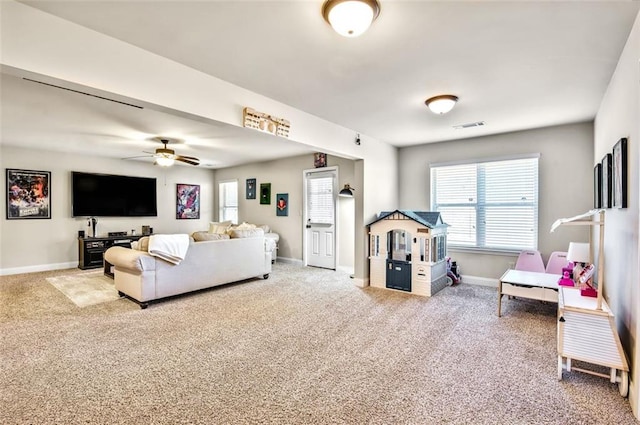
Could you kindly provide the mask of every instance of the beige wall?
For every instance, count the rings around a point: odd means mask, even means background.
[[[559,218],[573,216],[593,208],[593,124],[582,123],[476,138],[404,148],[400,149],[399,157],[400,189],[400,208],[405,209],[430,210],[430,163],[501,157],[522,154],[539,153],[539,223],[538,248],[546,260],[552,251],[566,251],[570,241],[588,241],[588,232],[583,228],[573,227],[549,234],[552,223]],[[505,255],[466,253],[450,249],[449,253],[458,263],[464,275],[495,279],[499,278],[515,259],[515,255]]]
[[[78,260],[77,230],[87,230],[86,219],[71,217],[71,171],[79,171],[149,177],[157,178],[157,199],[158,217],[98,218],[98,234],[102,236],[111,231],[141,231],[141,225],[150,225],[156,233],[189,233],[201,229],[207,229],[209,221],[213,220],[213,174],[211,170],[182,166],[163,168],[145,162],[72,155],[63,153],[29,150],[0,146],[0,165],[2,169],[10,168],[51,171],[51,219],[25,220],[6,220],[6,202],[0,202],[0,274],[8,274],[62,268],[76,267]],[[201,189],[201,219],[176,220],[176,183],[199,184]],[[2,172],[1,186],[6,188],[6,173]]]
[[[617,326],[624,348],[631,361],[632,379],[629,398],[636,417],[640,414],[638,410],[640,394],[638,386],[640,379],[637,363],[640,292],[637,279],[640,274],[639,249],[639,190],[640,150],[638,146],[640,138],[640,14],[639,14],[600,107],[595,122],[595,138],[594,143],[595,161],[600,161],[605,154],[612,151],[614,144],[622,137],[628,138],[628,207],[624,209],[608,209],[605,218],[604,252],[605,296],[616,317]]]
[[[280,235],[280,239],[278,256],[287,259],[302,261],[303,255],[303,170],[314,168],[314,156],[311,154],[217,170],[215,176],[216,182],[237,179],[239,187],[239,222],[267,224]],[[349,269],[354,269],[354,200],[338,197],[337,266]],[[338,166],[338,186],[340,190],[346,182],[354,186],[354,161],[334,156],[327,155],[327,166]],[[256,178],[258,190],[261,183],[271,183],[271,205],[261,205],[258,197],[247,201],[245,181],[249,178]],[[278,193],[289,193],[289,215],[284,217],[276,215],[275,198]]]

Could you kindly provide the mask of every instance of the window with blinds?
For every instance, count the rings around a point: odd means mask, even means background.
[[[463,247],[494,250],[510,250],[537,249],[538,219],[538,156],[525,158],[451,165],[439,165],[431,166],[431,210],[440,212],[444,222],[450,225],[448,232],[448,245],[452,247]]]
[[[308,217],[309,223],[316,224],[335,224],[334,211],[333,176],[326,177],[311,177],[307,179],[307,187]]]
[[[237,181],[219,182],[219,221],[226,221],[230,220],[234,223],[238,223],[238,185]]]

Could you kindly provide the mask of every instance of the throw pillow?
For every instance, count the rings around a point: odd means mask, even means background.
[[[139,250],[140,251],[148,252],[149,238],[149,236],[145,236],[141,238],[140,238],[135,249]]]
[[[270,228],[269,225],[263,224],[261,225],[257,225],[258,228],[262,228],[265,234],[270,232]]]
[[[208,241],[215,240],[230,239],[229,235],[225,234],[212,233],[201,231],[197,231],[199,232],[194,232],[192,235],[193,239],[197,242],[202,241]]]
[[[209,233],[223,234],[227,232],[228,229],[232,226],[232,222],[229,220],[230,221],[218,222],[210,222],[209,231]]]
[[[243,238],[260,237],[264,237],[264,233],[263,229],[259,228],[254,228],[244,229],[234,228],[229,231],[231,238]]]

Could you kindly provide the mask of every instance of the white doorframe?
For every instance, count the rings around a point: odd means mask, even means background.
[[[334,261],[333,268],[335,271],[337,264],[337,259],[339,255],[338,248],[337,237],[339,230],[339,222],[337,211],[337,198],[338,192],[339,170],[337,166],[330,167],[325,167],[303,170],[302,174],[303,180],[303,215],[302,226],[303,244],[302,249],[303,265],[308,266],[308,248],[307,223],[308,219],[307,202],[307,176],[316,173],[320,173],[333,172],[335,176],[333,187],[334,201],[335,232],[334,243]]]

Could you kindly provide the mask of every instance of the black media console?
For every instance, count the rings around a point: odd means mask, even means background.
[[[130,247],[131,242],[139,240],[144,235],[130,235],[128,236],[100,237],[78,238],[79,246],[79,261],[78,268],[83,269],[90,269],[103,267],[103,255],[106,250],[113,246],[121,246]]]

